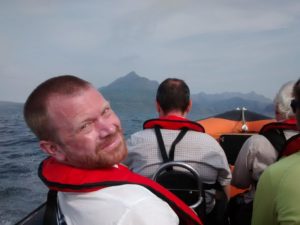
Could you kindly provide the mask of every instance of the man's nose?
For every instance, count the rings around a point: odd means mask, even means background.
[[[100,137],[102,138],[112,134],[115,133],[116,129],[116,126],[110,121],[108,121],[100,119],[100,120],[97,121],[97,127],[96,127]]]

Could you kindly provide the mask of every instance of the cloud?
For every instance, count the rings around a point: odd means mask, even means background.
[[[42,0],[12,0],[1,3],[0,10],[1,32],[0,43],[1,49],[0,56],[1,76],[0,89],[6,90],[6,96],[12,95],[6,87],[26,76],[28,84],[19,95],[41,80],[56,74],[74,73],[90,80],[98,86],[102,86],[133,70],[146,77],[160,81],[169,75],[185,76],[196,89],[209,90],[217,89],[221,91],[226,89],[235,88],[228,80],[233,79],[237,82],[256,80],[256,76],[268,81],[267,76],[275,76],[278,83],[295,75],[300,69],[295,59],[300,57],[300,51],[298,41],[300,33],[299,26],[300,2],[293,0],[255,0],[251,1],[241,0],[228,1],[224,0],[213,1],[195,0],[110,0],[66,1],[54,0],[50,1]],[[264,86],[262,82],[254,87],[263,90]],[[264,92],[270,95],[272,87],[267,87]],[[290,74],[280,79],[279,73]],[[227,85],[212,86],[223,82]],[[250,89],[250,84],[244,87]]]
[[[285,4],[275,5],[274,6],[273,1],[225,1],[198,1],[180,8],[170,14],[162,20],[157,21],[157,26],[154,35],[157,39],[161,38],[162,39],[170,40],[212,33],[237,32],[257,32],[281,29],[286,27],[297,19],[300,11],[300,2],[285,2]]]

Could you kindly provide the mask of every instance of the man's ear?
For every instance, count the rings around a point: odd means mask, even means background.
[[[39,143],[40,147],[42,150],[42,151],[58,160],[59,161],[61,162],[65,160],[65,154],[61,149],[59,146],[59,145],[52,141],[48,141],[42,140]]]
[[[186,113],[189,113],[191,111],[192,107],[192,100],[189,100],[189,103],[187,108]]]
[[[158,102],[156,100],[156,104],[154,105],[156,105],[156,109],[159,115],[161,112],[162,111],[160,106]]]

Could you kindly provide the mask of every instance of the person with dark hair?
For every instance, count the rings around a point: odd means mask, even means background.
[[[185,204],[170,192],[161,186],[149,179],[132,172],[119,163],[127,156],[127,149],[119,119],[101,93],[88,82],[72,75],[64,75],[51,78],[40,84],[29,96],[24,106],[24,116],[27,124],[38,138],[40,147],[49,157],[40,163],[39,176],[49,189],[47,208],[45,218],[52,218],[50,209],[58,209],[53,211],[55,223],[46,220],[47,224],[54,224],[59,220],[59,224],[76,225],[96,225],[100,224],[107,225],[162,224],[175,225],[179,224],[196,225],[202,223],[195,213]]]
[[[145,176],[151,178],[160,165],[169,161],[180,161],[188,164],[197,170],[203,183],[214,184],[218,182],[229,199],[229,186],[231,179],[231,173],[228,162],[223,150],[216,140],[209,135],[204,133],[204,129],[201,125],[186,118],[191,109],[192,105],[189,88],[186,83],[182,80],[174,78],[168,78],[159,85],[156,96],[156,109],[160,118],[151,119],[144,122],[143,129],[131,135],[127,142],[129,152],[127,157],[124,162],[129,168],[135,172]],[[215,203],[215,190],[206,192],[206,214],[212,213]],[[181,141],[177,138],[181,136]],[[162,146],[159,142],[163,143]]]
[[[277,121],[266,125],[262,128],[259,134],[256,134],[247,139],[243,145],[234,164],[234,170],[232,176],[231,184],[239,188],[248,190],[230,199],[229,208],[229,212],[231,223],[231,225],[244,225],[251,224],[253,201],[256,189],[256,185],[260,176],[267,167],[276,161],[286,141],[290,138],[298,133],[297,129],[295,116],[290,106],[290,103],[293,98],[293,87],[296,81],[289,81],[281,86],[274,99],[274,107],[275,117]]]
[[[300,167],[300,135],[298,134],[289,139],[286,144],[281,157],[279,161],[269,166],[260,177],[257,188],[254,200],[252,221],[252,225],[269,225],[286,224],[293,225],[300,224],[300,181],[299,177]],[[296,116],[298,129],[300,129],[300,78],[295,84],[293,90],[293,98],[291,104],[292,109]]]
[[[190,93],[189,88],[185,82],[181,80],[173,78],[168,78],[159,85],[156,96],[156,104],[158,112],[159,113],[160,113],[159,109],[163,109],[163,114],[168,114],[172,111],[178,110],[185,116],[190,111],[191,107]]]

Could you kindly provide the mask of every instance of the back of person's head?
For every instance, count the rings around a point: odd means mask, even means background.
[[[297,99],[298,100],[300,100],[300,78],[295,84],[293,88],[293,97]]]
[[[159,104],[164,113],[167,113],[173,110],[179,110],[184,113],[187,109],[189,105],[190,99],[190,92],[189,88],[185,82],[183,80],[175,78],[168,78],[162,82],[159,86],[157,91],[156,98],[157,103]]]
[[[296,116],[298,127],[300,130],[300,78],[295,84],[293,90],[294,103],[293,108],[294,111]]]
[[[274,99],[275,111],[275,116],[278,121],[283,120],[296,117],[292,110],[290,106],[290,103],[293,98],[293,88],[295,84],[295,81],[290,81],[281,86]]]
[[[58,99],[62,96],[72,96],[76,95],[80,93],[80,91],[84,90],[91,86],[90,83],[77,77],[70,75],[63,75],[48,79],[36,87],[32,92],[27,99],[25,103],[23,112],[25,120],[28,126],[37,137],[40,140],[56,140],[55,132],[53,128],[52,124],[48,116],[48,100],[52,97],[57,97]]]

